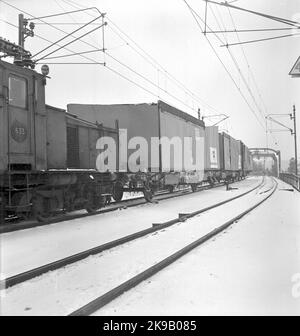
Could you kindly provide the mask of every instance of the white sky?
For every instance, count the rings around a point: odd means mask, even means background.
[[[232,135],[242,140],[250,147],[266,147],[266,135],[263,126],[265,121],[248,92],[226,48],[218,47],[221,43],[213,35],[209,36],[219,55],[259,118],[259,123],[213,52],[185,4],[182,0],[127,0],[85,0],[84,7],[95,6],[107,14],[108,25],[105,30],[105,45],[107,53],[141,74],[156,85],[161,86],[160,90],[155,86],[118,63],[107,55],[104,59],[109,67],[116,70],[153,93],[151,94],[113,73],[102,65],[51,65],[50,62],[89,62],[81,57],[77,56],[43,62],[49,65],[51,79],[47,80],[46,95],[47,103],[64,109],[67,103],[95,103],[99,104],[152,102],[157,100],[156,94],[167,102],[196,116],[195,110],[200,106],[202,113],[209,116],[217,113],[206,104],[231,117],[220,125]],[[276,113],[291,113],[294,103],[300,112],[300,79],[292,79],[287,75],[300,54],[299,35],[287,38],[244,45],[244,51],[256,81],[255,85],[240,46],[235,46],[228,48],[236,60],[263,114]],[[300,0],[237,0],[234,5],[300,22]],[[6,2],[36,17],[75,9],[69,0],[6,0]],[[118,26],[172,75],[206,103],[201,103],[190,97],[165,75],[164,71],[152,66],[114,33],[113,23]],[[289,26],[231,9],[231,14],[238,29],[276,28]],[[268,134],[268,142],[270,147],[281,150],[283,159],[288,159],[294,155],[294,141],[289,132]],[[215,29],[219,29],[212,11],[227,29],[232,29],[233,25],[228,10],[222,7],[211,5],[208,12],[208,25]],[[83,39],[92,46],[78,41],[66,47],[75,52],[86,51],[102,46],[102,31],[98,30]],[[86,23],[94,18],[96,11],[49,18],[44,21],[55,23]],[[35,34],[54,42],[64,35],[47,25],[36,24]],[[0,19],[18,25],[18,11],[0,2]],[[248,40],[293,33],[291,30],[270,32],[240,33],[240,40]],[[33,55],[50,44],[37,37],[26,39],[25,45]],[[0,36],[16,42],[18,37],[16,29],[0,20]],[[189,4],[204,18],[204,2],[199,0],[188,0]],[[74,30],[80,26],[63,24],[56,27],[68,32]],[[103,52],[85,55],[100,62],[104,61]],[[292,127],[292,123],[288,117],[281,117],[280,121]],[[227,34],[228,41],[236,42],[237,38],[235,34]],[[35,57],[44,56],[55,49],[51,48]],[[72,51],[60,50],[55,55],[67,54]],[[298,112],[297,126],[300,133],[300,113]],[[281,127],[269,123],[269,128],[276,129]],[[74,35],[79,36],[88,30],[83,30]],[[75,4],[83,5],[77,0],[70,0]],[[67,43],[72,39],[66,39],[60,43]],[[163,90],[167,90],[172,96],[165,94]],[[218,120],[206,120],[208,124]],[[262,98],[258,96],[257,85]],[[87,29],[96,28],[94,24]],[[298,146],[300,151],[300,142],[298,137]],[[223,41],[225,36],[219,35]],[[188,109],[187,105],[195,109]]]

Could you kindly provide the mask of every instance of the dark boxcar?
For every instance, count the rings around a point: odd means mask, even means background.
[[[118,142],[118,136],[116,128],[112,128],[104,127],[100,124],[92,123],[88,121],[69,114],[67,112],[66,117],[67,160],[67,167],[72,169],[96,169],[96,162],[98,153],[96,149],[96,145],[99,138],[106,136],[111,136],[115,141],[117,145]]]
[[[62,109],[47,105],[46,104],[47,121],[46,126],[47,148],[47,169],[63,169],[67,168],[67,149],[66,124],[66,111]]]

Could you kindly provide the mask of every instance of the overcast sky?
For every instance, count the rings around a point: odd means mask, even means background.
[[[300,55],[300,35],[286,38],[244,45],[242,50],[241,46],[220,47],[222,41],[230,43],[239,42],[235,33],[219,34],[220,41],[213,34],[208,34],[209,39],[230,74],[228,74],[214,53],[183,0],[127,0],[86,0],[83,5],[87,7],[95,6],[102,12],[106,12],[105,42],[106,56],[99,52],[84,55],[91,59],[106,63],[107,67],[100,65],[54,65],[50,62],[92,62],[82,57],[78,56],[40,61],[49,65],[51,79],[47,80],[46,99],[48,104],[63,108],[69,103],[86,103],[93,104],[156,102],[159,97],[169,103],[195,116],[197,108],[201,108],[202,115],[227,114],[230,118],[219,125],[235,137],[242,140],[250,147],[266,147],[265,120],[264,116],[271,113],[291,113],[294,103],[300,112],[300,78],[290,78],[288,74],[296,60]],[[239,29],[278,28],[289,26],[250,14],[213,5],[209,5],[207,21],[209,27],[215,30],[222,28],[233,29],[233,24]],[[287,19],[300,21],[300,0],[237,0],[234,5]],[[27,13],[24,17],[39,17],[61,12],[74,10],[83,4],[77,0],[7,0],[6,2]],[[25,47],[34,55],[50,44],[41,38],[54,42],[65,34],[36,20],[35,37],[26,39]],[[42,19],[67,33],[79,27],[78,23],[85,23],[91,20],[97,15],[97,11],[91,11]],[[17,42],[17,29],[2,20],[18,25],[17,10],[0,2],[0,36]],[[50,56],[54,56],[102,48],[102,29],[97,30],[83,40],[87,43],[76,42],[68,46],[69,51],[63,49]],[[292,136],[287,132],[268,134],[268,146],[282,151],[284,160],[294,156],[294,144]],[[294,33],[289,30],[267,32],[239,33],[239,40],[244,41]],[[203,20],[205,13],[205,3],[200,0],[186,0]],[[36,55],[35,60],[55,50],[56,46]],[[79,36],[97,26],[91,25],[73,35]],[[280,121],[291,127],[292,123],[288,117],[280,117]],[[269,129],[280,129],[280,127],[268,122]],[[136,46],[134,42],[151,56],[151,60]],[[210,124],[219,120],[206,118],[205,123]],[[297,123],[300,135],[300,113],[299,111]],[[127,77],[132,83],[112,71],[118,71],[121,75]],[[248,86],[250,93],[242,80],[241,74]],[[250,108],[240,94],[246,97]],[[62,40],[61,45],[72,40]],[[300,151],[300,136],[298,136],[298,146]],[[170,77],[177,79],[181,84],[170,79]],[[155,59],[162,68],[153,63]],[[40,72],[40,64],[36,69]],[[127,34],[132,40],[121,33]],[[236,86],[230,77],[235,80]],[[77,23],[72,25],[65,23]]]

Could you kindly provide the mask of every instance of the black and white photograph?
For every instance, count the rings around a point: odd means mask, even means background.
[[[300,0],[84,0],[0,0],[0,316],[92,316],[104,322],[97,327],[100,334],[167,331],[200,333],[197,318],[205,316],[300,316]],[[138,322],[134,317],[147,317],[147,323]]]

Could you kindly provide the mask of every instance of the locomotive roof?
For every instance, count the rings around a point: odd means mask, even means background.
[[[19,66],[12,63],[6,62],[2,60],[0,60],[0,66],[4,66],[3,67],[8,69],[12,71],[18,72],[19,74],[30,75],[35,74],[33,75],[37,76],[43,77],[43,75],[35,70]]]

